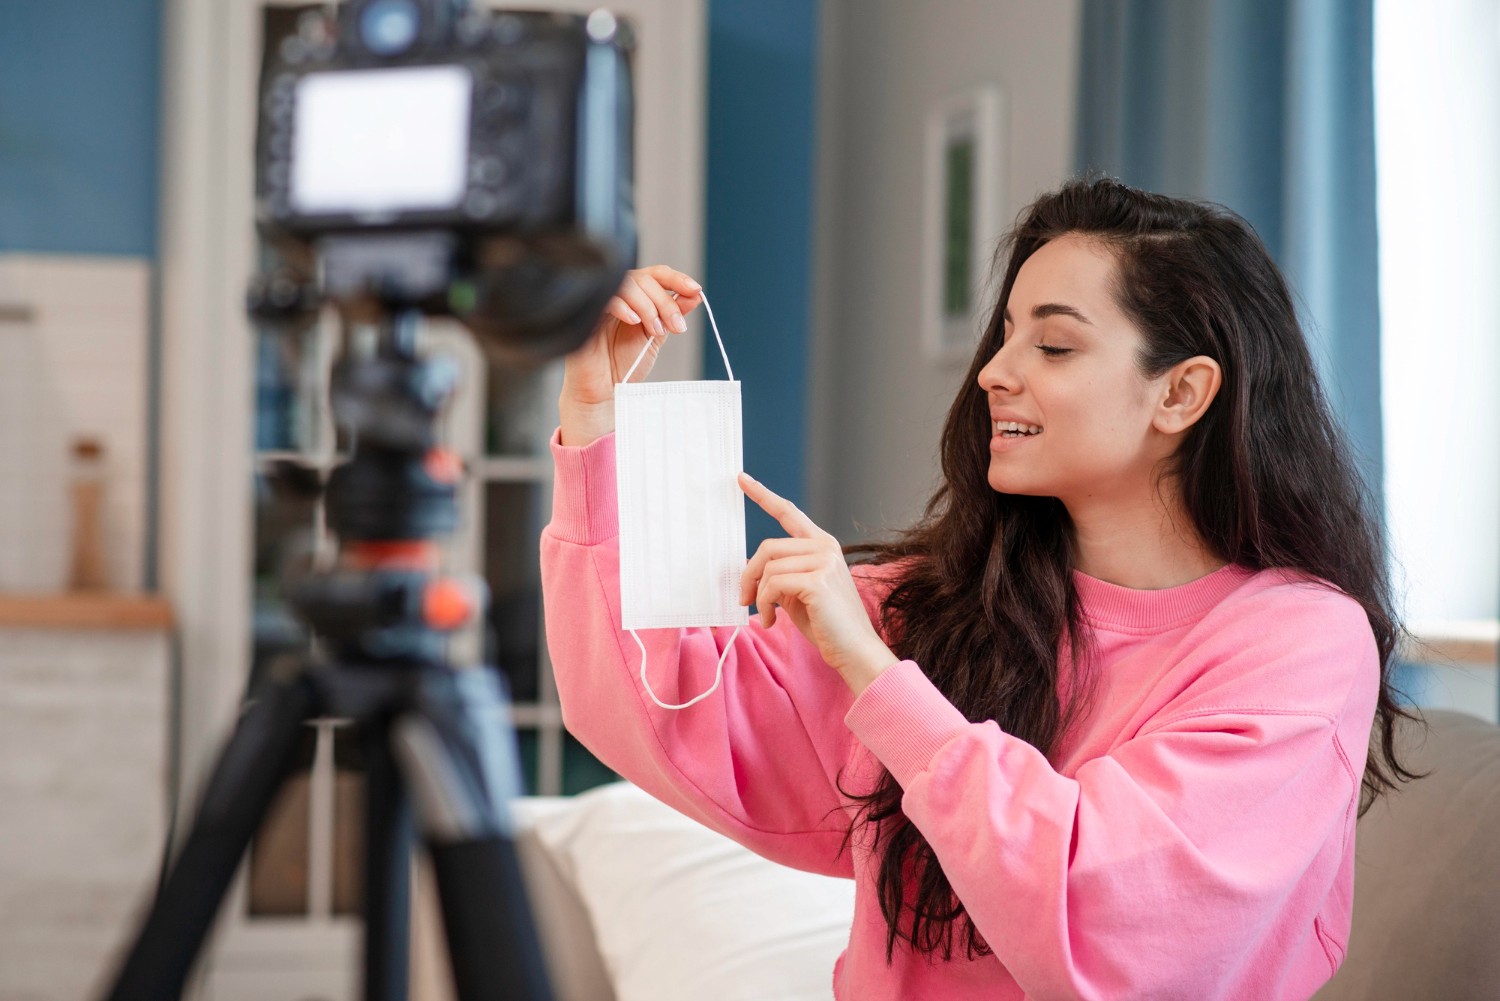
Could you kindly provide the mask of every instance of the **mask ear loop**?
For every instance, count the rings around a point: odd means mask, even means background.
[[[662,702],[652,690],[646,675],[647,655],[644,645],[635,629],[630,632],[642,654],[640,674],[642,684],[651,700],[662,709],[677,710],[686,708],[711,695],[717,688],[721,679],[724,662],[743,626],[736,626],[735,631],[719,658],[713,685],[705,692],[682,704],[673,705]],[[700,295],[721,353],[729,380],[734,381],[732,369],[707,296],[700,290]],[[655,338],[648,338],[648,341],[622,381],[627,383],[649,350]]]
[[[713,332],[720,348],[726,371],[729,381],[735,380],[732,371],[723,342],[718,330],[712,309],[705,294],[701,291],[697,294],[702,298]],[[654,340],[654,336],[649,336],[646,344],[622,380],[622,382],[628,382],[631,376],[644,358]]]
[[[724,661],[743,627],[736,626],[735,631],[726,645],[718,661],[714,682],[710,689],[682,704],[673,705],[662,702],[653,691],[646,676],[647,653],[643,644],[635,629],[630,631],[641,651],[642,656],[640,676],[642,684],[653,702],[663,709],[674,710],[684,709],[706,698],[716,690],[720,683]]]

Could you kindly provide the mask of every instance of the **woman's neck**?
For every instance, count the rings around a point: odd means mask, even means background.
[[[1171,499],[1170,505],[1153,489],[1130,500],[1091,498],[1088,502],[1067,504],[1073,524],[1077,558],[1075,568],[1086,575],[1120,586],[1144,590],[1157,590],[1179,586],[1200,578],[1224,566],[1226,562],[1208,551],[1169,483],[1162,484],[1163,493]]]

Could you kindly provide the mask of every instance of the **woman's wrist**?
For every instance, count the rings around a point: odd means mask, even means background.
[[[874,640],[854,658],[852,662],[838,672],[857,699],[867,687],[887,669],[899,663],[900,659],[882,642]]]
[[[562,402],[559,406],[562,445],[569,447],[583,447],[614,431],[613,403],[609,401],[603,404],[581,404]]]

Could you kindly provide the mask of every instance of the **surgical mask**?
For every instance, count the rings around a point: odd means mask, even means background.
[[[736,479],[742,467],[742,423],[740,383],[735,380],[707,298],[703,303],[724,359],[728,381],[628,382],[650,347],[649,343],[614,391],[620,563],[621,628],[630,631],[641,651],[641,679],[650,698],[663,709],[683,709],[710,695],[719,685],[725,660],[741,628],[748,624],[749,609],[739,603],[740,577],[746,564],[744,497]],[[720,657],[712,687],[686,702],[673,706],[658,699],[647,680],[647,652],[637,629],[730,626],[738,627]]]

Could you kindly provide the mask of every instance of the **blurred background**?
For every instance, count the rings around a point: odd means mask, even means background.
[[[1412,701],[1495,719],[1500,560],[1500,0],[621,0],[642,38],[635,67],[641,262],[673,264],[705,284],[744,394],[745,468],[848,543],[909,525],[937,485],[937,439],[992,294],[990,258],[1003,231],[1035,196],[1090,168],[1169,194],[1214,198],[1254,224],[1293,284],[1322,376],[1384,513],[1404,617],[1422,642],[1405,650],[1398,680]],[[251,155],[261,40],[314,5],[251,0],[8,0],[0,6],[0,798],[0,997],[79,997],[95,979],[152,874],[170,821],[190,798],[254,676],[308,642],[279,599],[281,583],[330,551],[313,487],[339,457],[320,394],[338,339],[330,323],[291,340],[253,329],[241,306],[255,264]],[[486,367],[459,329],[434,322],[429,342],[461,358],[467,381],[445,429],[473,472],[449,565],[486,574],[496,607],[460,648],[499,667],[511,682],[529,789],[568,795],[612,777],[563,731],[543,642],[535,545],[548,516],[559,368],[520,374]],[[330,721],[309,730],[303,770],[254,850],[201,985],[215,997],[264,996],[267,966],[315,967],[351,947],[357,876],[358,765]],[[660,378],[723,378],[723,366],[701,319],[662,357]],[[749,548],[779,531],[752,506]]]

